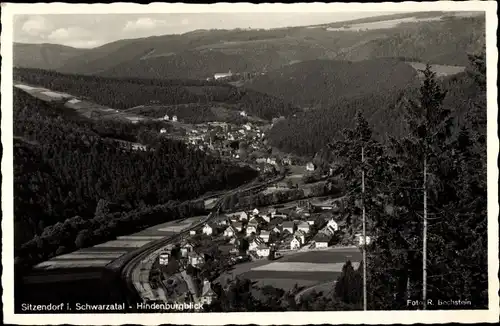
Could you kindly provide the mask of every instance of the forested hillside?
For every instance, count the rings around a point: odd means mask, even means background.
[[[268,120],[281,115],[287,116],[296,110],[293,107],[270,95],[260,93],[256,91],[237,88],[226,84],[215,82],[192,80],[123,78],[111,78],[92,76],[62,74],[55,72],[36,69],[14,69],[14,80],[70,94],[80,98],[89,99],[96,103],[116,109],[123,110],[142,105],[147,105],[153,103],[160,105],[176,105],[193,103],[204,104],[213,104],[222,103],[235,104],[239,109],[244,110],[249,114]]]
[[[269,132],[269,139],[272,145],[285,151],[305,155],[314,156],[317,152],[322,150],[329,141],[341,138],[340,132],[346,127],[351,127],[355,112],[359,109],[373,128],[374,136],[379,140],[384,141],[389,136],[401,136],[407,132],[407,127],[403,122],[403,106],[418,93],[418,84],[409,81],[406,85],[396,79],[381,78],[389,84],[394,80],[394,88],[379,92],[375,91],[378,86],[372,86],[373,93],[368,93],[370,86],[367,81],[364,86],[366,91],[359,89],[360,93],[365,95],[357,97],[338,97],[342,100],[336,100],[334,95],[324,94],[324,101],[331,102],[328,106],[298,114],[294,117],[277,122]],[[462,125],[467,122],[466,114],[470,109],[473,102],[479,100],[477,87],[469,71],[441,79],[442,87],[448,92],[443,104],[446,108],[450,109],[457,125]],[[359,85],[360,81],[356,81],[353,85]],[[380,72],[380,76],[384,76],[384,72]],[[395,77],[398,71],[393,71]],[[322,96],[319,91],[316,96]],[[344,93],[349,94],[349,89]]]
[[[248,87],[289,101],[304,108],[320,108],[333,107],[347,99],[363,97],[372,94],[379,94],[401,90],[406,88],[410,85],[415,84],[417,73],[410,65],[396,59],[376,59],[357,62],[325,60],[316,60],[302,62],[273,71],[263,76],[256,77],[246,85]]]
[[[81,49],[55,44],[34,44],[14,43],[13,48],[13,65],[16,67],[35,68],[42,69],[51,69],[49,70],[57,69],[69,60],[81,54],[88,52],[88,49]]]
[[[185,214],[188,210],[184,209],[183,213],[161,214],[154,218],[144,218],[136,212],[133,219],[123,217],[119,229],[113,219],[120,219],[128,211],[140,209],[144,211],[149,207],[168,203],[168,209],[176,209],[180,202],[195,198],[206,192],[234,187],[255,177],[256,171],[246,168],[232,166],[216,158],[208,156],[203,152],[190,150],[184,144],[163,138],[156,141],[148,151],[134,151],[115,142],[106,141],[87,125],[71,120],[46,103],[33,98],[22,91],[14,90],[14,133],[16,140],[14,149],[15,241],[17,249],[36,235],[51,233],[47,228],[77,216],[87,222],[75,226],[75,232],[99,232],[98,240],[108,238],[117,232],[132,232],[135,228],[155,222],[166,221]],[[113,218],[107,217],[101,221],[94,221],[99,201],[115,203],[116,208],[110,212],[119,214]],[[55,254],[57,247],[52,250],[46,249],[45,254]]]
[[[430,12],[398,14],[322,25],[263,30],[200,30],[180,35],[167,35],[117,41],[86,51],[67,60],[62,60],[60,66],[48,65],[42,67],[72,74],[93,74],[115,77],[136,77],[170,79],[204,79],[230,69],[234,72],[258,72],[278,69],[293,62],[320,59],[328,59],[356,61],[384,57],[403,57],[418,61],[447,65],[465,65],[467,61],[467,54],[481,49],[484,44],[484,15],[474,15],[465,18],[452,13]],[[39,68],[38,61],[33,59],[33,65],[29,65],[30,60],[19,66]],[[39,56],[39,45],[31,45],[35,56]],[[381,25],[364,27],[367,22]]]
[[[400,24],[395,28],[387,31],[386,37],[374,39],[346,49],[337,55],[337,59],[354,60],[362,60],[381,57],[395,57],[410,58],[414,61],[428,62],[435,64],[464,66],[468,64],[467,55],[481,50],[485,44],[485,20],[483,15],[474,17],[445,17],[437,21],[426,21],[419,23],[408,22]]]

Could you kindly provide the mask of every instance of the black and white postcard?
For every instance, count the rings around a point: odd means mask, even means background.
[[[89,325],[160,324],[220,325],[225,324],[315,324],[495,322],[499,317],[497,77],[497,5],[495,1],[302,4],[74,4],[54,3],[24,4],[2,3],[2,110],[2,274],[4,322],[14,324],[85,324]]]

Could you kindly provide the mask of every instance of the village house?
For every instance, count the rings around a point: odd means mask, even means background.
[[[256,252],[259,257],[265,257],[269,256],[270,250],[270,249],[267,245],[263,243],[263,244],[258,245],[257,249],[256,247]]]
[[[206,235],[211,235],[216,231],[216,227],[210,223],[205,223],[205,224],[202,230],[202,233]]]
[[[161,128],[163,129],[160,129],[160,133],[166,133],[167,130],[165,128]]]
[[[262,164],[266,163],[267,160],[264,158],[257,158],[256,161],[257,164]]]
[[[246,117],[247,115],[248,114],[244,111],[242,111],[241,110],[240,115]]]
[[[263,230],[261,231],[259,236],[263,239],[265,243],[268,243],[269,241],[270,236],[270,232],[266,230]]]
[[[362,234],[360,233],[356,233],[355,236],[356,241],[359,246],[363,246],[364,244],[364,238]],[[367,235],[366,238],[366,245],[370,245],[372,241],[371,237]]]
[[[221,215],[217,220],[216,223],[218,226],[225,226],[230,225],[231,222],[229,218],[226,216]]]
[[[265,244],[264,240],[261,238],[257,236],[251,241],[250,240],[249,247],[249,251],[255,251],[259,246],[260,245]]]
[[[188,255],[188,253],[192,252],[194,247],[192,243],[188,242],[186,242],[182,244],[180,248],[180,252],[182,257],[187,257]]]
[[[206,280],[204,280],[201,296],[200,300],[202,304],[205,304],[210,305],[217,297],[216,293],[212,289],[210,281]]]
[[[293,237],[293,238],[290,242],[290,249],[292,250],[296,250],[300,248],[301,247],[301,243],[299,239],[297,237]]]
[[[173,116],[172,117],[172,121],[177,122],[178,120],[177,116],[175,115]]]
[[[252,211],[252,214],[255,216],[259,214],[259,210],[256,208],[255,207]]]
[[[293,234],[295,225],[294,226],[294,222],[290,221],[287,221],[283,222],[282,230],[290,232],[292,234]]]
[[[313,240],[315,243],[315,247],[318,248],[326,248],[330,245],[329,244],[331,238],[327,235],[323,233],[318,233],[313,239]]]
[[[159,264],[162,265],[167,265],[169,261],[170,254],[167,252],[161,252],[159,256]]]
[[[239,220],[242,221],[248,221],[248,214],[245,212],[241,212],[239,216]]]
[[[256,233],[257,232],[257,228],[256,227],[252,225],[248,225],[246,229],[246,235],[249,236],[253,233]]]
[[[277,165],[276,158],[268,158],[266,161],[267,164],[273,165]]]
[[[188,261],[193,267],[197,267],[204,263],[204,259],[203,255],[200,254],[193,251],[189,253],[188,254]]]
[[[292,165],[292,159],[289,157],[287,157],[283,159],[283,162],[282,160],[283,165]]]
[[[308,222],[303,221],[298,224],[297,229],[304,232],[305,234],[309,233],[310,229],[310,224],[309,226]]]
[[[312,162],[308,162],[310,163],[307,163],[306,168],[307,171],[313,171],[317,168],[315,166]]]
[[[267,224],[268,223],[271,221],[271,216],[270,214],[267,214],[259,216],[262,218],[263,222],[264,220]]]
[[[228,237],[230,238],[234,236],[237,232],[233,226],[229,226],[224,230],[223,235],[224,237]]]
[[[240,222],[235,222],[237,223],[233,223],[233,226],[236,231],[237,229],[237,232],[241,232],[243,228],[243,224]]]
[[[196,235],[197,233],[197,231],[195,230],[190,230],[189,234],[192,236]]]
[[[169,115],[167,113],[163,118],[163,120],[167,120],[166,121],[170,119]]]
[[[327,223],[327,227],[330,228],[333,232],[338,231],[338,223],[332,218],[330,219],[329,219]]]
[[[299,230],[298,230],[294,233],[294,237],[298,238],[300,241],[302,246],[303,245],[305,244],[305,239],[306,235],[303,231]]]

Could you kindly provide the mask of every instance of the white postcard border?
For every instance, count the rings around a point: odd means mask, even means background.
[[[497,5],[495,1],[435,1],[437,2],[367,3],[333,3],[258,4],[240,3],[236,4],[220,3],[208,5],[154,3],[147,5],[125,3],[103,4],[68,4],[60,3],[20,4],[2,3],[2,26],[1,43],[2,65],[1,78],[2,100],[2,112],[1,133],[3,150],[2,165],[2,257],[3,273],[2,277],[4,322],[11,324],[66,324],[99,325],[141,324],[147,325],[174,324],[219,325],[224,324],[288,324],[292,325],[309,324],[386,324],[439,323],[458,322],[462,323],[485,322],[498,322],[499,317],[498,276],[499,267],[498,254],[499,235],[498,230],[498,173],[497,160],[499,148],[497,133],[497,74],[498,52],[496,42],[496,31],[498,26]],[[159,314],[86,314],[82,315],[68,314],[50,314],[32,315],[14,314],[13,289],[13,185],[12,92],[12,62],[13,16],[17,14],[61,14],[158,13],[253,12],[257,13],[276,12],[329,12],[387,11],[398,12],[433,11],[486,11],[486,24],[488,133],[488,244],[489,310],[415,311],[298,312],[268,313],[207,313],[199,314],[191,313]]]

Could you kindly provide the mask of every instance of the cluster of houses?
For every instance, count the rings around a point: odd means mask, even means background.
[[[207,122],[209,123],[197,124],[194,129],[188,132],[185,140],[188,145],[205,151],[217,151],[223,157],[240,159],[239,148],[234,148],[233,143],[238,142],[243,142],[249,145],[247,151],[257,151],[261,150],[265,151],[268,149],[263,142],[265,134],[259,126],[249,122],[242,125],[231,124],[224,122]]]
[[[216,220],[207,223],[198,230],[192,230],[190,235],[201,234],[208,236],[226,239],[231,248],[227,251],[236,255],[241,253],[239,249],[242,241],[248,242],[247,254],[256,259],[268,258],[271,252],[282,250],[296,250],[307,245],[312,248],[325,248],[331,245],[335,234],[339,229],[338,223],[332,214],[311,214],[309,210],[298,207],[285,212],[272,209],[261,211],[256,208],[251,211],[219,216]]]

